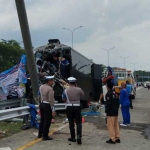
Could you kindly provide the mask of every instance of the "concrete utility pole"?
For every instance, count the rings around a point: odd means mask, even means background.
[[[30,75],[32,87],[33,89],[33,94],[34,98],[37,98],[38,94],[39,87],[39,83],[37,73],[36,66],[34,58],[32,45],[30,33],[29,28],[27,17],[25,5],[24,0],[15,0],[16,4],[16,6],[18,14],[19,22],[20,22],[20,26],[22,34],[23,41],[26,52],[27,58],[27,62]]]

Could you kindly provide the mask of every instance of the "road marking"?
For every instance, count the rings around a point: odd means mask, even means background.
[[[6,148],[0,148],[0,150],[13,150],[9,147],[4,147]]]
[[[24,145],[17,149],[18,150],[23,150],[41,141],[43,139],[41,138],[36,138],[36,139]],[[48,134],[51,135],[57,131],[58,130],[54,129]]]
[[[141,88],[137,88],[137,91],[143,88],[144,87],[139,87]]]
[[[41,138],[36,138],[36,139],[22,146],[15,150],[24,150],[29,147],[30,147],[35,144],[41,141],[43,139]],[[56,129],[56,128],[51,130],[51,133],[50,131],[49,136],[62,129],[66,127],[67,126],[69,125],[67,124],[66,124],[62,126]]]
[[[58,128],[58,131],[68,126],[69,124],[68,123]]]

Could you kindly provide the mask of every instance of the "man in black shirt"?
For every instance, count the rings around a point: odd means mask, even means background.
[[[119,98],[114,94],[112,90],[113,86],[113,83],[112,82],[108,82],[107,85],[107,89],[108,91],[106,95],[106,102],[105,111],[107,115],[107,122],[108,130],[110,137],[110,138],[106,143],[114,144],[116,143],[120,143],[120,134],[119,129],[118,118],[119,102]]]

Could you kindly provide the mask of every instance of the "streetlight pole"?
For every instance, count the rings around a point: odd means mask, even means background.
[[[113,47],[109,49],[101,48],[106,51],[107,51],[108,55],[108,67],[109,65],[109,51],[115,48],[116,47]]]
[[[142,75],[142,84],[143,82],[143,66],[138,66],[141,67]]]
[[[72,30],[67,28],[63,28],[63,29],[70,31],[72,35],[72,50],[73,48],[73,37],[74,31],[84,26],[80,26]]]
[[[135,63],[130,63],[134,65],[134,78],[136,78],[135,75],[135,67],[138,63],[139,62]]]
[[[124,59],[124,68],[126,68],[126,66],[125,62],[127,58],[129,58],[129,56],[127,57],[125,57],[119,56]]]
[[[139,62],[135,63],[130,63],[134,65],[134,70],[135,72],[135,67],[138,63]]]

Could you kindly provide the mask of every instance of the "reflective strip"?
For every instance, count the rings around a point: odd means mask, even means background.
[[[51,104],[49,102],[45,101],[41,101],[42,103]]]
[[[68,106],[80,106],[80,104],[65,104]]]

